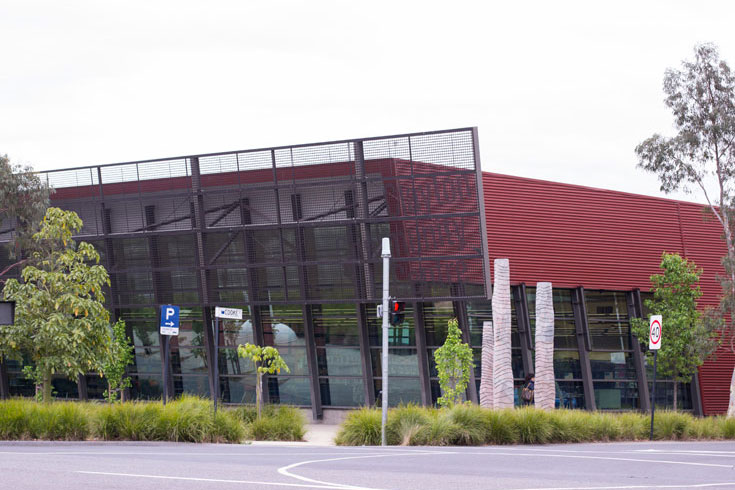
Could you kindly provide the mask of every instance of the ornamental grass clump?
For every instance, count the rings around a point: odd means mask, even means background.
[[[519,435],[519,442],[526,444],[545,444],[551,441],[553,433],[553,428],[551,423],[552,419],[551,415],[547,412],[528,407],[524,407],[516,410],[512,412]]]
[[[127,402],[129,403],[116,404],[99,407],[97,411],[95,433],[96,437],[105,440],[121,440],[144,441],[159,440],[160,435],[156,432],[158,420],[164,407],[156,403],[140,402]]]
[[[550,442],[566,443],[583,442],[596,440],[595,433],[596,418],[590,414],[585,412],[568,410],[560,410],[548,413],[551,429],[551,433],[549,437]]]
[[[650,415],[640,413],[610,413],[575,410],[561,410],[545,411],[530,407],[515,409],[492,410],[465,403],[441,409],[412,405],[402,406],[391,410],[388,415],[388,443],[392,445],[423,445],[436,446],[459,445],[576,443],[583,442],[648,440],[650,428]],[[662,410],[655,416],[654,437],[660,440],[713,439],[735,439],[735,419],[720,417],[695,418],[689,414]],[[362,409],[349,414],[341,428],[336,443],[343,445],[380,445],[380,411],[375,409]]]
[[[363,408],[349,412],[342,424],[335,438],[335,443],[339,445],[353,446],[372,445],[380,445],[381,441],[381,414],[380,410],[369,408]]]
[[[5,440],[15,440],[22,439],[27,436],[27,423],[28,401],[14,399],[0,403],[0,439]]]
[[[246,433],[249,439],[261,440],[300,441],[306,433],[304,417],[297,408],[288,406],[278,406],[272,408],[269,414],[265,409],[259,418],[255,418],[250,424],[246,426]]]
[[[656,413],[654,421],[654,429],[653,433],[654,439],[667,440],[678,440],[690,438],[691,428],[693,424],[693,417],[687,414],[669,411],[661,411]]]
[[[452,444],[472,446],[485,444],[489,437],[489,426],[481,408],[477,405],[464,404],[456,405],[447,411],[447,415],[449,419],[457,428]]]
[[[503,410],[482,410],[487,430],[485,443],[490,444],[496,444],[500,445],[515,444],[520,440],[520,435],[519,430],[514,418],[513,411],[508,409]]]
[[[429,418],[427,424],[421,427],[416,435],[411,441],[411,445],[442,446],[454,445],[454,441],[458,439],[460,432],[459,426],[453,422],[446,411],[432,410],[429,413]]]
[[[410,404],[397,407],[390,411],[386,425],[387,441],[389,445],[401,445],[405,446],[418,445],[423,442],[420,432],[429,424],[432,411],[414,404]]]

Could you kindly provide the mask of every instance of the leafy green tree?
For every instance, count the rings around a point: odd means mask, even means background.
[[[245,345],[240,345],[237,350],[239,357],[248,359],[256,365],[256,395],[257,417],[260,418],[263,404],[262,387],[262,379],[264,374],[278,374],[283,370],[286,372],[291,372],[275,347],[267,346],[262,347],[247,342]]]
[[[27,262],[29,257],[21,259],[18,251],[27,249],[32,235],[35,231],[48,206],[50,187],[28,166],[23,166],[11,163],[7,155],[0,155],[0,223],[2,227],[1,232],[13,231],[12,240],[8,243],[6,252],[12,260],[10,264],[0,271],[0,281],[12,269]]]
[[[444,344],[434,352],[434,357],[438,374],[440,387],[443,394],[438,400],[439,406],[450,407],[462,401],[462,397],[469,383],[470,373],[474,366],[472,349],[461,341],[461,332],[459,328],[457,319],[453,319],[448,322],[447,338]]]
[[[714,352],[718,344],[716,333],[713,329],[713,324],[704,320],[697,308],[697,301],[702,295],[699,285],[699,280],[702,270],[697,268],[695,263],[678,255],[663,252],[660,267],[663,273],[650,276],[654,298],[645,301],[645,306],[654,314],[662,315],[664,338],[658,354],[658,373],[664,376],[674,378],[674,411],[678,408],[677,400],[678,386],[679,382],[689,382],[708,356]],[[637,338],[646,346],[649,338],[649,319],[632,319],[632,329]],[[652,362],[652,352],[648,352],[649,362]]]
[[[76,213],[49,207],[43,220],[40,231],[33,235],[34,248],[33,263],[22,270],[23,283],[13,279],[8,280],[3,291],[5,299],[16,301],[15,325],[0,326],[0,354],[8,358],[21,359],[22,353],[27,353],[34,365],[26,370],[36,385],[37,392],[44,401],[50,401],[52,392],[51,382],[53,374],[61,374],[74,379],[79,375],[91,371],[98,371],[109,349],[109,313],[104,306],[103,286],[111,284],[104,266],[98,265],[99,255],[92,245],[84,242],[75,243],[71,236],[82,228],[82,222]]]
[[[719,57],[718,49],[712,43],[696,46],[693,61],[683,61],[681,70],[667,69],[664,80],[665,103],[673,112],[676,135],[669,137],[655,134],[636,147],[639,168],[658,175],[662,190],[667,193],[679,190],[690,192],[697,190],[706,200],[710,212],[722,227],[727,254],[722,260],[726,275],[721,279],[723,290],[720,306],[721,337],[729,340],[731,348],[735,353],[735,261],[735,76],[726,62]],[[729,416],[735,416],[735,371],[731,377]]]
[[[117,400],[121,396],[124,389],[131,387],[131,382],[129,377],[125,377],[127,366],[133,362],[134,356],[134,349],[125,331],[125,325],[124,321],[118,321],[113,326],[112,332],[109,341],[109,350],[103,360],[101,366],[101,370],[103,377],[107,380],[108,388],[105,393],[105,398],[111,403]]]

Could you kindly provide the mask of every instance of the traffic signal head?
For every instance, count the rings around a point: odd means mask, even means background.
[[[395,326],[403,323],[405,316],[404,310],[405,308],[405,302],[391,300],[390,305],[390,324]]]

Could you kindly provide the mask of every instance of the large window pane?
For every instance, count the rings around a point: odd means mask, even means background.
[[[416,346],[414,323],[412,304],[406,302],[404,322],[399,325],[389,327],[389,346],[393,347],[408,346]],[[366,308],[366,319],[368,327],[369,341],[371,346],[382,346],[382,319],[377,318],[375,305],[369,304]]]
[[[320,387],[322,404],[326,406],[346,406],[355,407],[365,405],[365,400],[363,382],[361,378],[328,378],[326,379],[320,379]]]
[[[319,371],[319,376],[362,376],[362,358],[359,348],[327,348],[317,348],[317,355]]]
[[[585,291],[585,298],[591,344],[593,349],[612,349],[627,350],[631,348],[631,335],[625,293],[609,291]]]
[[[315,340],[317,346],[359,346],[359,334],[357,320],[357,311],[354,304],[326,304],[312,306],[312,314],[314,329]]]
[[[251,404],[256,402],[255,385],[256,387],[256,378],[253,374],[252,376],[231,376],[221,377],[221,392],[222,400],[226,403],[232,403]]]
[[[639,408],[639,396],[636,382],[632,381],[611,382],[595,381],[593,383],[596,406],[598,410],[613,409],[635,409]]]
[[[668,381],[657,381],[655,397],[657,408],[673,409],[674,382]],[[677,405],[679,410],[692,410],[691,388],[689,383],[678,383]],[[652,393],[653,385],[652,378],[649,378],[648,387],[649,385],[649,393]]]
[[[133,399],[160,399],[162,396],[163,385],[162,384],[162,377],[160,374],[156,375],[150,374],[139,374],[136,376],[132,376],[131,379],[132,384],[131,391],[131,395]]]
[[[581,409],[585,408],[584,391],[583,383],[580,381],[556,381],[556,399],[555,404],[556,408],[577,409]]]
[[[388,366],[389,376],[418,376],[418,358],[416,349],[406,348],[390,348],[388,354]],[[382,349],[371,349],[373,370],[373,374],[376,378],[382,376]]]
[[[135,359],[136,369],[138,373],[160,373],[162,368],[160,348],[153,348],[148,347],[144,348],[135,348]]]
[[[271,403],[277,403],[293,405],[311,405],[309,378],[289,377],[284,377],[274,378],[272,377],[268,379],[268,385],[270,400]]]
[[[421,392],[419,378],[389,378],[388,388],[389,392],[388,398],[389,406],[395,407],[401,404],[413,403],[417,404],[421,404]],[[380,379],[375,379],[376,404],[380,404],[380,395],[382,388],[382,384]]]
[[[581,368],[578,351],[557,351],[554,352],[554,363],[555,379],[581,379],[582,377]]]
[[[174,391],[176,395],[186,394],[190,394],[203,397],[209,397],[210,394],[208,376],[194,376],[190,375],[178,376],[173,376],[174,386]]]
[[[427,303],[423,304],[424,321],[426,333],[426,338],[427,346],[434,346],[439,347],[445,342],[448,329],[448,321],[456,317],[452,302],[448,301],[443,302]]]
[[[636,371],[631,352],[589,352],[590,363],[591,367],[592,379],[598,380],[611,379],[636,379]]]

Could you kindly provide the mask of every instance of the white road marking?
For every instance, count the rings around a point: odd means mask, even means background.
[[[735,456],[735,451],[722,451],[700,450],[688,450],[666,449],[640,449],[636,450],[630,450],[627,452],[652,453],[663,453],[693,455],[701,455],[724,456]]]
[[[635,462],[669,464],[698,466],[715,467],[733,469],[733,465],[729,464],[702,463],[692,462],[663,460],[645,459],[628,458],[604,456],[587,456],[566,454],[534,453],[508,452],[506,453],[494,452],[464,452],[456,454],[488,455],[524,456],[539,457],[574,458],[575,459],[592,459]]]
[[[379,490],[371,487],[356,486],[345,484],[335,483],[322,481],[306,477],[292,473],[289,470],[308,464],[348,460],[400,456],[432,455],[451,454],[460,454],[446,451],[436,451],[414,450],[402,453],[397,453],[392,451],[387,453],[359,456],[351,456],[316,460],[304,461],[295,463],[281,467],[277,470],[279,474],[297,479],[303,481],[333,487],[338,487],[343,489],[356,490]]]
[[[169,452],[155,451],[157,452],[147,451],[126,452],[118,451],[40,451],[35,452],[31,451],[0,451],[0,455],[41,455],[45,456],[54,455],[68,455],[72,456],[87,455],[95,456],[106,455],[114,456],[118,455],[157,456],[170,456],[174,454],[182,456],[214,456],[218,457],[227,456],[235,456],[239,457],[246,456],[276,456],[280,457],[299,456],[327,455],[344,454],[344,452],[312,452],[290,453],[256,453],[232,451],[225,453],[220,453],[208,452],[208,453],[168,451]]]
[[[155,479],[190,481],[225,483],[252,484],[306,488],[333,489],[343,489],[346,487],[340,486],[331,486],[283,482],[255,481],[239,480],[208,478],[188,477],[159,475],[139,474],[111,472],[85,471],[75,471],[75,473],[92,475],[115,476]]]
[[[592,487],[587,486],[583,487],[544,487],[520,489],[513,489],[516,490],[605,490],[628,489],[643,489],[690,488],[730,487],[735,486],[735,482],[722,482],[720,483],[685,484],[665,485],[644,485],[614,486]]]

